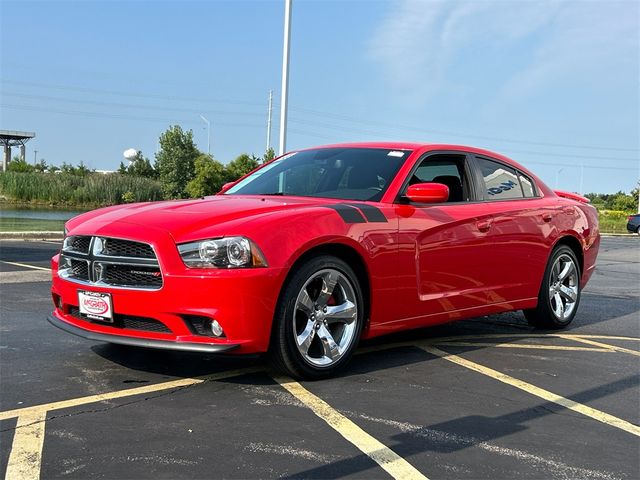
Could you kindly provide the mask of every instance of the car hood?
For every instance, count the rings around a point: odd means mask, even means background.
[[[221,195],[194,200],[180,200],[115,206],[88,212],[72,219],[67,226],[72,230],[82,224],[83,230],[96,230],[112,223],[127,223],[137,225],[142,228],[161,229],[167,231],[177,240],[190,236],[199,231],[219,225],[242,221],[248,221],[256,217],[270,214],[284,210],[306,208],[317,205],[335,203],[330,200],[309,198],[290,197],[238,196],[227,196]]]

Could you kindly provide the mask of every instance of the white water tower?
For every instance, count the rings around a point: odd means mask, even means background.
[[[124,158],[131,164],[131,163],[139,153],[140,151],[134,148],[128,148],[130,149],[126,149],[123,153]]]

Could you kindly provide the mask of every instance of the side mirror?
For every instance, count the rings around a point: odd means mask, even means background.
[[[235,182],[228,182],[224,184],[221,189],[218,193],[220,193],[224,192],[232,186]]]
[[[447,201],[449,197],[449,187],[440,183],[419,183],[409,186],[405,195],[411,202],[420,203],[443,203]]]

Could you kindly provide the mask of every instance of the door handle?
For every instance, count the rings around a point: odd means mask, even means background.
[[[548,213],[546,213],[542,215],[542,218],[544,222],[549,222],[551,221],[553,217],[552,214]]]
[[[491,227],[491,221],[481,221],[476,223],[477,229],[481,232],[488,232]]]

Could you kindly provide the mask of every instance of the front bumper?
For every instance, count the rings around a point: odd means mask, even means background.
[[[239,347],[239,344],[213,344],[180,342],[140,338],[94,332],[83,328],[78,327],[66,322],[54,313],[47,317],[48,322],[64,331],[87,339],[131,346],[162,349],[206,353],[219,353],[228,352]]]
[[[48,321],[68,332],[90,339],[124,344],[183,350],[240,354],[264,352],[268,349],[274,310],[287,271],[278,268],[218,269],[190,269],[185,266],[178,253],[175,243],[168,235],[154,234],[144,238],[139,231],[136,240],[150,243],[157,253],[163,276],[163,286],[157,290],[140,290],[75,283],[58,275],[58,255],[52,258],[52,295],[55,308]],[[124,324],[111,325],[78,317],[78,290],[111,294],[113,313],[123,319],[146,320],[156,326],[151,328],[129,328]],[[224,337],[215,337],[202,334],[187,321],[191,316],[217,320],[224,330]],[[98,231],[100,235],[131,238],[130,232],[121,232],[114,230],[119,225],[111,224],[108,231]],[[77,234],[94,234],[81,231]]]

